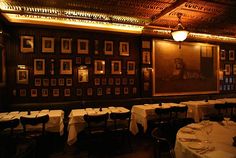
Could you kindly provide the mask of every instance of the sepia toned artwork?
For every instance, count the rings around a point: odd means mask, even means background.
[[[21,53],[33,53],[34,51],[34,37],[32,36],[20,36],[20,49]]]
[[[115,87],[115,95],[120,95],[120,87]]]
[[[20,69],[16,70],[16,75],[17,79],[16,77],[16,83],[19,84],[28,84],[29,80],[29,76],[28,78],[29,73],[28,70],[24,69]]]
[[[118,75],[122,74],[121,67],[121,61],[111,61],[111,74],[117,74]]]
[[[229,64],[225,64],[225,75],[230,75],[231,73],[231,65]]]
[[[126,78],[122,78],[122,85],[127,85],[128,79]]]
[[[81,88],[77,88],[76,91],[76,95],[78,96],[82,96],[82,89]]]
[[[120,46],[119,47],[120,51],[120,55],[123,56],[129,56],[129,43],[127,42],[120,42]]]
[[[41,86],[41,78],[35,78],[35,86]]]
[[[43,86],[48,87],[49,85],[49,79],[43,79]]]
[[[105,60],[94,60],[94,74],[105,74]]]
[[[108,87],[106,89],[106,95],[110,95],[111,93],[111,89],[112,88]]]
[[[67,89],[64,89],[64,96],[67,97],[71,96],[71,92],[69,88],[65,88]]]
[[[94,85],[100,85],[100,78],[95,78],[94,81]]]
[[[57,84],[57,79],[52,78],[51,81],[51,86],[56,86]]]
[[[104,54],[107,55],[113,55],[113,41],[105,41],[104,46]]]
[[[84,82],[88,82],[89,81],[88,76],[88,68],[80,67],[82,68],[78,68],[78,82],[80,83]]]
[[[89,40],[82,39],[78,39],[77,42],[78,46],[77,49],[77,53],[80,54],[89,54]]]
[[[31,97],[37,97],[37,89],[31,89]]]
[[[60,86],[64,86],[65,85],[65,81],[64,78],[59,78],[58,81],[58,85]]]
[[[114,83],[114,79],[113,78],[109,78],[108,80],[108,84],[111,85],[115,84]]]
[[[102,85],[106,85],[107,83],[107,82],[106,78],[103,78],[101,79]]]
[[[143,51],[142,54],[142,63],[145,64],[151,64],[151,58],[150,51]]]
[[[45,75],[45,59],[34,59],[34,75]]]
[[[124,87],[124,94],[129,94],[129,91],[128,87]]]
[[[99,42],[100,41],[96,40],[94,42],[94,53],[95,55],[99,54]]]
[[[92,88],[88,88],[87,90],[87,94],[88,96],[92,96],[93,94],[93,89]]]
[[[70,59],[61,59],[60,62],[60,74],[65,75],[71,75],[72,73],[72,60]]]
[[[220,60],[226,60],[226,51],[223,49],[221,49],[220,52]]]
[[[76,57],[76,64],[81,64],[82,59],[80,58],[82,57]]]
[[[26,89],[20,89],[19,91],[19,95],[22,97],[25,97],[26,95]]]
[[[135,73],[135,61],[127,61],[127,75],[134,75]]]
[[[130,80],[129,78],[129,83],[130,85],[134,85],[134,79],[132,77]]]
[[[233,50],[229,50],[229,61],[234,61],[235,59],[235,51]]]
[[[54,38],[48,37],[42,37],[42,53],[54,53]]]
[[[103,95],[102,88],[97,88],[97,96],[102,96]]]
[[[147,75],[153,82],[153,96],[172,95],[200,94],[205,93],[219,93],[218,84],[218,73],[219,65],[218,59],[220,54],[218,45],[202,43],[187,42],[181,43],[181,49],[179,48],[179,44],[175,42],[170,41],[158,40],[154,40],[153,61],[153,66],[149,74],[153,71],[153,76],[144,74],[144,78],[148,78]]]
[[[61,53],[65,53],[68,54],[72,53],[72,47],[71,49],[72,46],[71,45],[72,39],[64,38],[62,38],[61,41]]]
[[[115,78],[115,85],[120,85],[121,83],[121,79],[119,78]]]
[[[66,81],[66,86],[72,86],[72,78],[67,78]]]
[[[42,89],[42,97],[48,97],[48,89]]]
[[[53,89],[53,96],[55,97],[59,97],[60,96],[60,92],[59,89]]]

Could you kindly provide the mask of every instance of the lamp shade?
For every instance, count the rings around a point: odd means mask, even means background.
[[[181,42],[185,40],[186,39],[189,32],[185,30],[175,30],[177,31],[172,31],[172,33],[171,33],[174,40],[176,41],[180,41]]]

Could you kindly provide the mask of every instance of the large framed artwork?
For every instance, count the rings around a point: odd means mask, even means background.
[[[60,74],[65,75],[71,75],[72,73],[72,60],[70,59],[61,59],[60,62]]]
[[[203,94],[214,93],[219,93],[219,79],[218,81],[219,63],[218,59],[220,49],[218,45],[205,44],[197,43],[191,43],[185,42],[181,43],[181,48],[179,48],[179,44],[175,42],[159,40],[154,40],[153,45],[154,43],[153,58],[153,94],[154,96],[173,95]],[[209,51],[207,57],[205,50]]]
[[[45,59],[34,59],[34,75],[45,75]]]
[[[34,51],[34,37],[32,36],[20,36],[20,49],[21,53],[33,53]]]
[[[45,53],[54,53],[54,38],[48,37],[42,37],[42,52]]]

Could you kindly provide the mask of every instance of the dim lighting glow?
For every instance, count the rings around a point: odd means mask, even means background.
[[[187,38],[188,32],[189,31],[183,30],[176,30],[178,31],[174,31],[171,33],[174,40],[177,41],[183,41]]]

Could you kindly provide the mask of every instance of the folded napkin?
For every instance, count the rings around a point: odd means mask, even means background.
[[[227,121],[229,122],[223,121],[222,122],[223,125],[227,125],[231,126],[236,125],[236,122],[232,121]]]
[[[182,141],[199,141],[199,139],[197,139],[195,135],[186,133],[181,133],[183,134],[179,135],[179,140]]]
[[[187,127],[194,129],[199,130],[204,127],[202,124],[198,124],[195,123],[187,125]]]
[[[209,152],[205,154],[205,157],[208,158],[236,158],[236,156],[230,153],[224,151],[218,150],[214,150],[216,151]]]

